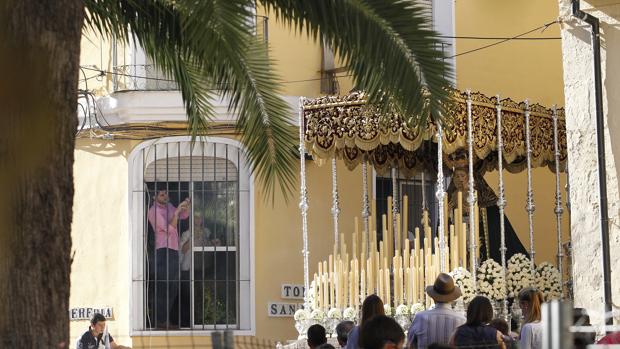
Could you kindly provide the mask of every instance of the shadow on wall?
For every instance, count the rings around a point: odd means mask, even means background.
[[[112,158],[120,156],[127,158],[132,149],[134,144],[130,141],[113,141],[94,139],[90,139],[80,139],[76,140],[75,150],[91,153],[95,155]]]

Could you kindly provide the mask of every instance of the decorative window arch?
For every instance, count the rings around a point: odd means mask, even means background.
[[[251,335],[255,332],[253,224],[253,180],[246,162],[245,154],[237,141],[225,138],[207,137],[198,139],[192,144],[190,137],[168,137],[140,143],[129,156],[129,208],[131,255],[131,323],[132,335],[139,335],[146,330],[150,335],[161,333],[231,329],[242,335]],[[180,212],[178,222],[163,229],[156,217],[169,220],[172,213],[187,197],[190,203]],[[172,211],[160,202],[156,204],[156,195],[162,192],[167,194]],[[178,259],[172,259],[170,255],[178,255]]]

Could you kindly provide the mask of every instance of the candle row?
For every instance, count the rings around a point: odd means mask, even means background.
[[[322,309],[352,307],[357,308],[367,295],[375,293],[387,304],[394,306],[405,304],[424,303],[430,307],[430,300],[425,297],[424,287],[433,283],[439,272],[441,255],[437,236],[433,236],[428,213],[424,211],[422,219],[423,236],[419,228],[415,228],[411,242],[407,226],[408,197],[404,195],[402,227],[400,214],[395,215],[396,229],[392,229],[394,221],[392,214],[382,215],[383,231],[383,239],[377,241],[376,229],[372,229],[369,237],[363,232],[359,233],[359,222],[355,218],[355,230],[353,234],[351,256],[349,256],[344,234],[340,236],[340,246],[334,245],[333,252],[326,260],[318,263],[317,273],[314,274],[313,290],[314,294],[313,307]],[[453,223],[449,227],[449,243],[445,245],[444,255],[446,265],[452,270],[458,267],[468,268],[467,225],[463,217],[462,194],[458,192],[456,207],[453,212]],[[388,213],[392,212],[392,200],[388,197]],[[372,202],[372,212],[375,213],[375,203]],[[373,227],[374,223],[371,217],[369,227]],[[475,229],[475,236],[478,237],[478,229]]]

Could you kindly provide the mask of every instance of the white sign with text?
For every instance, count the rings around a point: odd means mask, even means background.
[[[304,285],[286,284],[282,284],[281,289],[281,298],[286,299],[304,299],[305,294],[305,290]]]
[[[303,303],[289,303],[269,302],[268,305],[268,317],[293,317],[296,311],[303,308]]]
[[[81,307],[77,308],[71,308],[69,311],[70,320],[90,320],[92,316],[96,313],[102,314],[108,320],[113,318],[113,308],[111,307],[94,308],[90,307]]]

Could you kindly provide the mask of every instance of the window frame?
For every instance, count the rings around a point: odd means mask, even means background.
[[[153,160],[150,154],[146,159],[143,151],[153,146],[169,145],[173,144],[179,147],[169,157],[185,156],[202,157],[202,147],[196,146],[190,151],[191,136],[177,136],[175,137],[166,137],[145,141],[137,145],[130,154],[128,162],[129,186],[128,200],[130,261],[129,286],[130,284],[129,300],[130,336],[170,336],[209,335],[214,331],[219,331],[227,328],[233,331],[234,335],[252,336],[256,334],[255,297],[255,245],[254,234],[255,230],[254,207],[254,178],[249,168],[244,149],[239,141],[221,137],[204,137],[196,141],[196,145],[204,142],[206,147],[210,144],[227,145],[229,154],[232,150],[239,153],[238,171],[239,193],[239,231],[237,251],[240,260],[238,268],[240,281],[247,275],[249,279],[248,285],[239,288],[239,329],[231,329],[229,325],[209,325],[210,329],[159,330],[144,328],[144,293],[142,283],[137,280],[144,280],[144,264],[143,237],[145,227],[144,178],[144,170],[147,164]],[[216,156],[225,158],[224,151],[225,147],[216,147]]]
[[[399,212],[402,212],[402,193],[403,185],[409,183],[421,182],[420,173],[416,173],[414,177],[410,178],[403,177],[399,172],[397,178],[399,201]],[[391,180],[391,174],[384,176],[378,174],[373,167],[372,174],[372,200],[376,201],[378,200],[377,193],[378,189],[377,184],[378,179],[382,179]],[[427,200],[430,200],[436,212],[438,208],[438,204],[435,195],[437,188],[435,174],[427,173],[430,178],[426,180],[432,188],[433,195],[427,196]],[[444,177],[444,188],[447,189],[450,183],[451,177]],[[373,212],[375,221],[377,222],[377,227],[380,223],[381,219],[377,212]],[[433,221],[432,216],[429,216],[431,227],[436,225],[438,221]],[[434,237],[435,229],[432,229]],[[430,209],[428,214],[431,214]],[[436,219],[439,219],[437,215]]]

